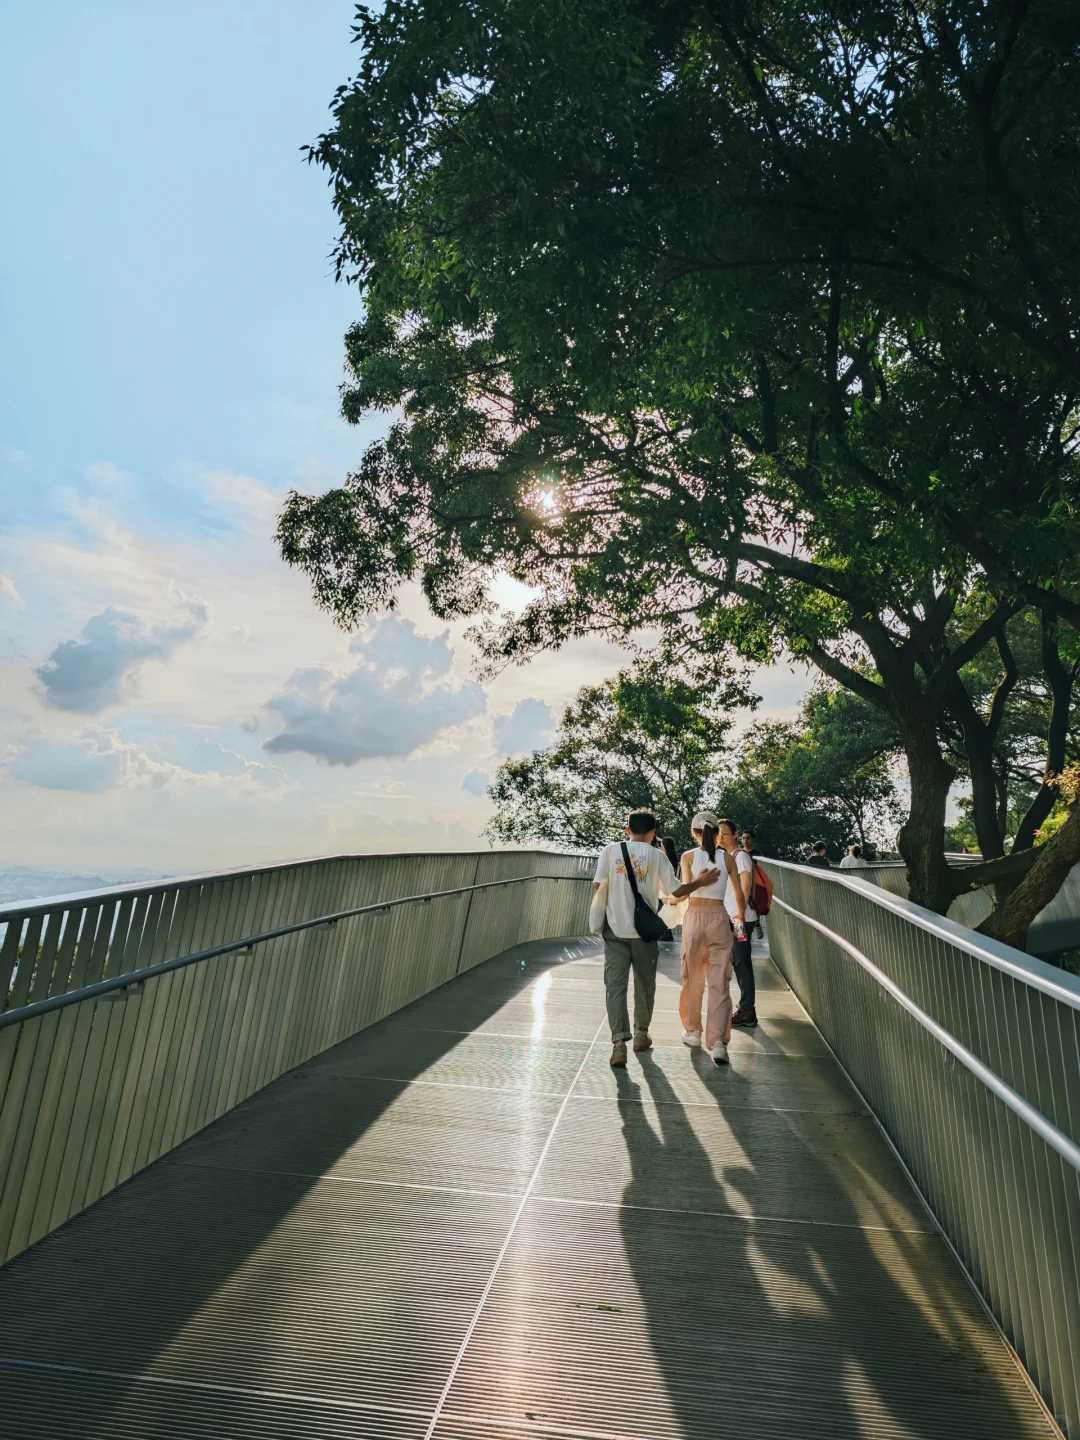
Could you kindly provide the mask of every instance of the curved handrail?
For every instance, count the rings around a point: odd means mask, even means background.
[[[811,877],[819,881],[857,888],[858,893],[882,908],[890,910],[910,923],[1001,971],[1034,987],[1075,1009],[1080,1009],[1080,977],[1074,977],[1046,963],[991,938],[978,935],[969,928],[883,889],[874,882],[858,878],[858,871],[827,871],[762,855],[761,863]]]
[[[42,1015],[141,984],[146,980],[213,958],[242,950],[308,929],[331,926],[342,920],[362,915],[383,912],[403,905],[429,901],[454,895],[539,880],[591,882],[590,876],[532,874],[523,876],[397,898],[315,917],[254,934],[137,970],[124,972],[87,986],[0,1013],[0,1030]]]
[[[339,853],[274,861],[260,865],[234,867],[180,875],[163,875],[155,879],[134,881],[124,884],[0,904],[0,925],[15,919],[26,919],[82,903],[105,903],[110,900],[154,893],[163,889],[178,890],[222,880],[237,880],[305,866],[374,858],[370,854]],[[531,850],[523,850],[505,853],[556,858],[591,859],[596,857],[578,852]],[[444,852],[449,858],[489,857],[493,852],[488,850]],[[415,852],[377,852],[380,859],[411,859]]]
[[[948,1031],[923,1010],[883,971],[847,940],[825,925],[774,895],[772,903],[809,925],[845,951],[904,1009],[953,1056],[1076,1170],[1080,1172],[1080,1146],[1050,1121]]]
[[[982,856],[961,852],[945,852],[945,859],[950,868],[963,868],[984,863]],[[867,862],[866,867],[873,870],[888,869],[907,869],[907,863],[901,859],[894,860],[880,860]]]

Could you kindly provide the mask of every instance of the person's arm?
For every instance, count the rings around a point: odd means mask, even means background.
[[[608,867],[609,852],[606,848],[601,853],[599,857],[593,883],[594,893],[599,890],[601,884],[609,878]]]
[[[745,901],[740,872],[735,861],[728,852],[724,851],[725,864],[735,898],[737,910],[737,918],[740,924],[745,928]]]
[[[741,885],[741,889],[745,905],[752,904],[753,886],[753,867],[752,862],[745,866],[740,868],[736,859],[736,867],[739,871]]]
[[[686,898],[694,892],[711,884],[719,877],[720,873],[719,869],[708,869],[696,877],[680,886],[673,894],[673,899],[680,900]]]
[[[672,899],[681,900],[698,890],[710,884],[719,877],[719,869],[711,868],[704,871],[697,877],[692,877],[692,852],[686,852],[681,859],[681,868],[683,883],[672,893]]]

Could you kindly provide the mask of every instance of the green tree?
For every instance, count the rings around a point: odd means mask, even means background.
[[[806,659],[892,718],[909,762],[912,805],[900,839],[916,898],[944,910],[956,889],[943,855],[945,802],[956,771],[940,744],[941,720],[961,672],[1024,605],[1078,623],[1075,579],[1078,193],[1056,181],[1077,135],[1076,13],[1062,0],[1027,5],[825,7],[785,3],[658,9],[644,0],[484,0],[451,13],[395,4],[360,16],[364,59],[315,155],[330,168],[343,229],[338,265],[363,285],[368,315],[349,335],[345,415],[399,408],[401,417],[340,491],[290,499],[280,530],[284,555],[310,572],[318,598],[345,622],[392,600],[403,580],[420,577],[433,608],[444,616],[482,611],[487,580],[501,567],[543,591],[524,616],[486,636],[492,654],[517,658],[589,629],[663,628],[674,651],[715,651],[730,643],[757,660],[785,651]],[[1080,823],[1062,828],[1037,864],[1063,876],[1080,844]],[[977,595],[985,618],[958,629],[956,611]]]
[[[754,827],[760,849],[779,858],[802,859],[814,842],[823,838],[836,858],[851,841],[857,841],[871,854],[878,848],[890,848],[903,813],[892,771],[900,747],[898,733],[881,711],[839,687],[827,683],[815,686],[805,699],[799,721],[765,722],[754,727],[739,747],[739,760],[731,777],[722,783],[719,804],[742,824]]]
[[[662,663],[655,660],[636,663],[600,685],[584,687],[565,711],[553,745],[501,766],[488,792],[497,808],[487,832],[499,840],[515,843],[537,840],[572,848],[596,848],[622,833],[628,810],[646,805],[657,812],[663,833],[672,835],[682,849],[691,845],[689,822],[695,811],[716,804],[716,782],[727,755],[733,710],[757,703],[735,677],[673,678]]]
[[[961,672],[942,728],[946,750],[960,778],[970,780],[973,792],[962,801],[963,819],[948,835],[950,845],[979,850],[987,860],[1032,848],[1059,798],[1053,778],[1080,757],[1080,712],[1075,682],[1080,669],[1080,634],[1051,617],[1026,609],[1001,626],[993,645],[972,660]]]
[[[532,839],[572,848],[596,848],[621,832],[628,809],[648,804],[681,849],[691,846],[690,821],[696,810],[709,807],[755,829],[761,848],[782,858],[802,858],[814,842],[823,837],[837,855],[853,839],[870,848],[889,840],[901,814],[889,765],[898,745],[896,734],[873,708],[834,686],[818,686],[808,695],[797,723],[759,723],[736,745],[731,742],[732,711],[752,701],[740,683],[674,679],[661,662],[638,663],[602,684],[583,688],[564,714],[554,744],[501,766],[488,792],[496,807],[487,833],[514,844]]]

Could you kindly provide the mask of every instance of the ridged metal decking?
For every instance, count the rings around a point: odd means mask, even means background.
[[[591,943],[536,942],[491,961],[277,1081],[0,1271],[0,1433],[8,1440],[156,1440],[159,1436],[379,1440],[622,1440],[698,1436],[1015,1440],[1052,1434],[1044,1414],[820,1037],[767,959],[759,960],[759,1031],[735,1036],[728,1070],[679,1044],[676,954],[664,956],[652,1052],[616,1075],[608,1068],[599,950]]]

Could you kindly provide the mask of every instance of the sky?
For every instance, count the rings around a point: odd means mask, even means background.
[[[502,759],[540,746],[577,687],[615,673],[621,653],[595,638],[480,684],[464,627],[446,628],[408,591],[398,612],[346,635],[313,605],[306,581],[282,563],[271,538],[282,499],[292,487],[314,493],[338,484],[387,422],[379,415],[349,427],[337,413],[345,329],[360,314],[356,289],[334,283],[329,256],[336,228],[323,174],[303,163],[299,149],[327,127],[332,93],[355,69],[351,0],[41,0],[5,8],[0,24],[0,471],[0,864],[184,872],[346,850],[476,848],[491,808],[484,787]],[[767,714],[791,715],[807,680],[782,669],[761,678]],[[521,589],[505,581],[497,597],[519,605]]]

